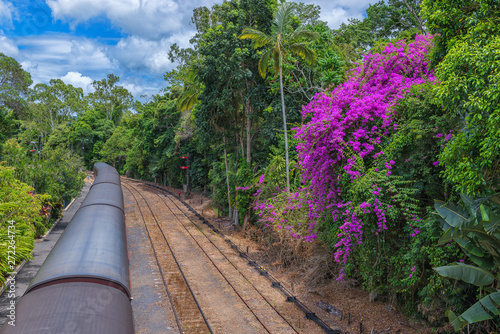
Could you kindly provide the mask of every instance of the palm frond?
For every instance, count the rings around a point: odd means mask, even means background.
[[[270,36],[258,30],[250,28],[247,28],[243,29],[242,33],[239,37],[239,39],[252,39],[254,48],[256,48],[264,46],[272,43],[273,41]]]
[[[290,34],[289,39],[291,42],[297,41],[302,38],[309,42],[318,39],[320,36],[320,34],[312,30],[308,29],[304,26],[300,26],[294,31]]]
[[[273,52],[273,49],[268,49],[261,57],[258,64],[258,69],[260,74],[264,79],[266,76],[266,74],[269,60]]]
[[[200,94],[200,92],[196,92],[198,93],[194,93],[185,95],[178,99],[177,104],[178,109],[182,112],[183,111],[192,109],[195,105],[199,102],[198,97]]]
[[[294,3],[290,2],[283,2],[278,8],[278,10],[276,14],[274,23],[276,26],[278,33],[283,34],[284,34],[286,27],[287,24],[289,20],[293,13],[293,9],[295,5]]]
[[[191,109],[199,102],[198,98],[202,91],[202,85],[196,82],[192,83],[187,83],[183,89],[176,103],[177,108],[182,112],[183,111]]]
[[[188,69],[186,78],[188,82],[192,82],[192,83],[196,82],[200,82],[199,77],[199,76],[198,72],[194,66],[190,66]]]
[[[315,62],[316,58],[316,54],[315,54],[314,50],[308,48],[306,43],[297,43],[289,46],[290,50],[293,54],[297,55],[303,58],[303,59],[307,64],[311,65]]]

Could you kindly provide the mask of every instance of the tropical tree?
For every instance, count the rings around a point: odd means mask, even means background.
[[[303,24],[294,30],[290,25],[294,12],[294,3],[284,2],[278,8],[270,34],[251,28],[244,28],[239,38],[242,39],[250,39],[254,41],[253,48],[267,47],[260,59],[258,65],[259,74],[265,79],[269,60],[273,59],[275,72],[279,73],[280,81],[280,88],[285,140],[286,172],[287,180],[287,192],[290,192],[289,164],[287,130],[283,88],[283,61],[287,53],[302,57],[307,64],[313,64],[316,57],[314,51],[307,46],[308,41],[319,38],[319,33],[307,29]]]
[[[22,69],[22,66],[13,58],[7,56],[0,52],[0,112],[5,113],[11,109],[16,115],[20,116],[23,112],[25,110],[26,104],[25,98],[32,83],[31,76],[29,73]]]
[[[439,158],[440,166],[444,167],[443,177],[456,184],[457,189],[470,195],[500,192],[500,179],[498,171],[500,164],[500,111],[498,104],[500,93],[500,9],[499,1],[485,0],[464,0],[460,1],[444,0],[424,0],[422,4],[422,13],[432,34],[436,35],[436,45],[432,57],[432,64],[436,65],[436,75],[441,84],[434,87],[437,103],[443,106],[443,111],[459,120],[459,125],[455,132],[449,134],[449,140]]]
[[[31,110],[30,119],[25,123],[30,123],[33,128],[37,129],[39,133],[51,134],[59,125],[68,121],[74,116],[82,114],[85,107],[83,90],[64,83],[61,79],[51,79],[49,84],[40,83],[35,86],[32,96],[33,104],[31,104]]]
[[[451,265],[434,268],[437,272],[443,276],[464,281],[482,288],[485,295],[467,310],[458,316],[451,310],[448,311],[449,320],[456,330],[470,324],[476,323],[496,318],[500,315],[500,290],[499,286],[500,262],[500,197],[496,195],[474,199],[461,193],[463,206],[459,206],[453,203],[447,203],[436,200],[435,207],[440,217],[442,227],[445,232],[440,240],[440,244],[445,244],[454,241],[459,245],[470,260],[471,264],[459,262]]]
[[[105,113],[106,120],[112,120],[116,125],[123,115],[124,112],[132,105],[133,97],[126,88],[116,85],[121,79],[113,74],[108,74],[107,79],[103,79],[99,81],[94,81],[92,84],[96,92],[89,94],[89,98],[93,107]]]
[[[32,83],[31,76],[28,72],[24,71],[19,63],[13,58],[7,56],[0,52],[0,143],[5,141],[15,133],[18,128],[17,119],[24,116],[27,106],[25,98],[29,91],[29,87]]]

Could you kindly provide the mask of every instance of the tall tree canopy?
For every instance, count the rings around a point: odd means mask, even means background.
[[[500,28],[500,2],[493,0],[423,0],[423,14],[427,20],[429,29],[437,38],[436,48],[433,55],[433,62],[436,66],[436,74],[441,83],[435,87],[436,97],[446,112],[457,119],[458,127],[453,139],[446,146],[440,158],[441,163],[445,166],[444,176],[448,179],[456,183],[459,190],[473,195],[478,192],[491,191],[495,192],[500,190],[500,177],[498,173],[500,165]]]
[[[12,110],[18,115],[20,115],[25,107],[25,97],[28,92],[28,88],[32,83],[31,76],[29,73],[22,69],[21,65],[13,58],[9,57],[0,52],[0,112],[5,112],[5,108]]]
[[[94,81],[92,85],[94,86],[95,92],[89,94],[90,101],[93,107],[103,112],[105,116],[106,120],[112,120],[115,124],[119,122],[123,114],[132,104],[133,96],[124,87],[116,85],[120,79],[113,74],[108,74],[107,79],[103,79],[98,81]]]

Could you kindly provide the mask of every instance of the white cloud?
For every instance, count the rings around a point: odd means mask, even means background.
[[[85,94],[87,94],[94,91],[94,89],[92,85],[93,81],[90,77],[86,76],[83,76],[81,73],[77,72],[69,72],[64,76],[59,78],[62,80],[62,81],[75,87],[77,87],[82,88]]]
[[[349,18],[353,18],[362,19],[365,11],[371,2],[373,5],[378,0],[299,0],[292,0],[295,2],[301,2],[314,4],[321,6],[321,11],[320,20],[327,22],[330,28],[336,29],[343,23],[347,23]]]
[[[124,80],[119,82],[118,85],[122,86],[128,90],[136,99],[140,99],[141,95],[152,96],[158,94],[161,87],[158,86],[158,82],[153,82],[146,80],[142,78],[133,77],[129,77]]]
[[[195,31],[188,31],[184,33],[177,33],[167,38],[163,38],[157,41],[153,40],[149,40],[134,36],[128,37],[120,40],[116,46],[111,52],[117,60],[129,70],[142,70],[146,69],[157,74],[162,74],[175,66],[168,58],[168,53],[172,44],[177,43],[182,47],[188,47],[188,41],[193,35]]]
[[[76,39],[71,41],[72,44],[71,49],[71,55],[68,60],[71,67],[75,69],[92,70],[100,70],[111,71],[117,69],[119,66],[115,60],[111,59],[107,56],[108,46],[104,46],[93,40],[87,39]]]
[[[0,26],[5,27],[9,27],[9,28],[13,26],[13,22],[12,18],[15,11],[14,7],[13,7],[12,3],[8,2],[4,2],[3,0],[0,0]]]
[[[22,49],[22,64],[24,69],[31,73],[35,83],[41,82],[46,83],[51,79],[64,77],[70,72],[90,74],[94,77],[100,77],[119,69],[119,63],[107,55],[109,46],[101,44],[94,40],[72,36],[65,34],[59,34],[55,35],[47,35],[31,36],[17,39],[17,43]]]
[[[205,5],[209,6],[215,1],[205,0],[47,0],[47,4],[51,8],[54,18],[68,21],[74,26],[91,18],[103,15],[107,17],[114,25],[120,27],[125,33],[148,39],[156,39],[161,38],[180,30],[189,24],[193,8]]]
[[[328,23],[329,27],[335,29],[339,28],[342,23],[348,23],[348,18],[352,18],[363,19],[361,14],[356,15],[349,12],[342,8],[335,8],[328,11],[322,11],[320,19]]]
[[[128,92],[132,94],[134,97],[138,98],[144,91],[144,87],[130,83],[123,83],[118,85],[122,86],[129,91]]]
[[[18,55],[19,54],[19,50],[15,42],[3,35],[3,33],[0,29],[0,52],[3,53],[8,56],[13,57]]]

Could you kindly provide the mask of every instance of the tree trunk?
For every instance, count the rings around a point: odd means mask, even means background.
[[[243,133],[243,125],[241,128],[241,132],[239,138],[240,136],[240,142],[242,157],[243,159],[245,156],[244,144]]]
[[[247,136],[246,140],[247,140],[247,152],[246,160],[249,167],[250,167],[251,163],[251,120],[249,115],[247,115],[247,127],[246,125]]]
[[[243,220],[243,231],[246,231],[246,229],[250,220],[250,214],[251,213],[247,212],[244,217]]]
[[[234,219],[234,223],[235,225],[239,225],[239,214],[237,209],[235,206],[234,211],[233,217]]]
[[[230,194],[230,188],[228,170],[227,152],[226,145],[226,140],[224,135],[223,139],[224,145],[224,156],[225,160],[226,176],[227,189],[228,201],[229,213],[231,219],[231,213]]]
[[[287,193],[291,192],[290,191],[290,187],[289,168],[289,160],[288,149],[287,128],[285,109],[284,98],[283,85],[282,72],[282,68],[280,65],[280,85],[281,99],[282,105],[283,121],[284,131],[285,145],[286,167],[287,189]]]

